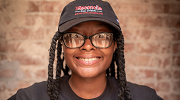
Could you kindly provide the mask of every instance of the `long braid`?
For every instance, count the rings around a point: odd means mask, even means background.
[[[63,58],[61,59],[62,46],[60,41],[58,41],[57,52],[57,60],[56,73],[56,79],[60,79],[61,75],[62,65],[63,67],[63,61],[64,59]]]
[[[115,77],[115,67],[114,62],[114,58],[112,58],[112,61],[110,66],[111,76],[111,77]]]
[[[61,59],[61,56],[62,46],[60,42],[61,41],[58,41],[57,52],[57,60],[56,73],[56,77],[54,85],[54,95],[56,99],[57,100],[58,99],[60,84],[61,72],[63,65],[63,59]]]
[[[125,66],[124,51],[124,39],[122,33],[120,34],[122,35],[117,35],[118,38],[116,38],[117,46],[117,48],[114,55],[115,55],[115,58],[114,58],[116,62],[117,68],[117,76],[119,84],[118,99],[118,100],[122,100],[123,97],[125,97],[125,100],[132,100],[130,95],[130,91],[128,87],[127,88],[127,83],[125,71]]]
[[[48,73],[48,78],[47,83],[48,81],[47,88],[47,92],[50,97],[50,100],[57,100],[57,96],[58,98],[57,93],[58,92],[54,92],[54,87],[53,72],[53,66],[55,55],[56,46],[56,42],[59,38],[60,37],[60,33],[58,32],[56,32],[56,33],[52,39],[52,40],[49,52],[49,58]],[[55,86],[56,88],[56,85]]]

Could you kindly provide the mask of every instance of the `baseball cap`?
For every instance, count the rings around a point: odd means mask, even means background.
[[[119,31],[120,34],[121,32],[121,28],[120,28],[118,19],[110,4],[108,2],[100,0],[77,0],[73,1],[64,7],[64,8],[61,14],[59,23],[58,30],[60,32],[64,32],[74,26],[80,23],[88,21],[99,21],[104,22],[112,26]]]

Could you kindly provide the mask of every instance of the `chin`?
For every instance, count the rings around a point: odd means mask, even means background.
[[[78,75],[84,78],[92,78],[98,76],[98,70],[96,70],[89,68],[85,68],[87,69],[80,70],[78,71]]]

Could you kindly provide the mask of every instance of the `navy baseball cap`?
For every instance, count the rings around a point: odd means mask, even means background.
[[[100,0],[76,0],[72,2],[65,6],[61,14],[59,23],[58,30],[60,32],[64,32],[69,29],[75,25],[76,25],[83,22],[90,21],[99,21],[104,22],[112,26],[119,31],[120,34],[121,32],[121,28],[120,28],[118,19],[110,4],[108,2]]]

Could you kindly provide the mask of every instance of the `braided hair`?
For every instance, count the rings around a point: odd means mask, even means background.
[[[64,74],[64,75],[68,75],[69,69],[67,65],[66,64],[64,68],[63,65],[64,67],[63,63],[64,59],[65,58],[61,57],[62,51],[62,46],[60,38],[61,38],[63,33],[57,32],[56,33],[52,39],[52,40],[49,52],[49,58],[48,73],[48,77],[47,92],[50,98],[50,100],[57,100],[58,98],[59,93],[61,72],[65,73]],[[130,91],[128,85],[127,87],[127,83],[125,71],[125,67],[124,50],[124,39],[122,33],[116,32],[118,31],[113,28],[112,28],[114,36],[114,40],[116,41],[117,45],[117,47],[113,55],[112,61],[109,68],[106,71],[106,76],[113,77],[115,77],[118,81],[119,85],[118,94],[118,100],[122,100],[123,96],[125,99],[126,100],[132,100],[130,95]],[[56,44],[57,42],[57,57],[56,74],[56,79],[53,79],[53,65],[55,56]]]

